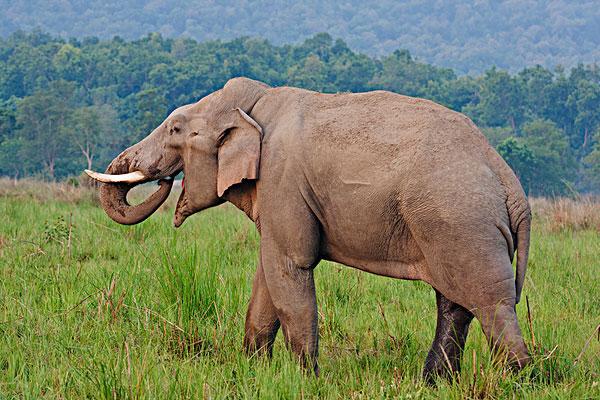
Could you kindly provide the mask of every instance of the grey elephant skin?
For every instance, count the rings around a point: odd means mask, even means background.
[[[381,91],[362,93],[323,94],[291,87],[274,88],[247,78],[234,78],[217,91],[195,103],[178,108],[148,136],[116,157],[105,172],[113,177],[138,171],[141,180],[102,184],[100,191],[101,204],[109,216],[121,224],[136,224],[151,215],[169,195],[173,177],[183,170],[186,182],[177,204],[173,223],[178,227],[192,214],[227,201],[239,208],[254,222],[260,234],[260,256],[246,318],[244,346],[247,352],[270,354],[280,326],[289,347],[307,368],[318,372],[318,321],[313,270],[320,260],[329,260],[379,275],[427,282],[435,289],[438,312],[435,337],[425,363],[424,376],[430,383],[437,376],[450,376],[460,370],[460,361],[471,320],[477,317],[494,353],[503,355],[517,368],[529,363],[529,355],[518,324],[515,308],[520,299],[527,262],[531,219],[530,207],[518,179],[468,117],[427,100]],[[159,179],[161,187],[143,203],[132,207],[126,200],[127,192],[138,183]],[[516,252],[516,272],[511,263]]]

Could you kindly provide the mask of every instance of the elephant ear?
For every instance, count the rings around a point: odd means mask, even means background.
[[[236,108],[228,113],[227,121],[217,141],[218,151],[218,155],[217,191],[219,198],[232,186],[240,183],[245,179],[257,179],[259,174],[260,154],[261,150],[262,130],[258,123],[249,116],[240,108]]]

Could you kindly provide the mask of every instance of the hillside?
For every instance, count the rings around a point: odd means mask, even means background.
[[[600,68],[591,65],[553,71],[539,66],[526,68],[514,74],[493,67],[480,76],[458,76],[451,70],[416,61],[407,50],[399,50],[378,59],[351,51],[345,43],[326,34],[315,35],[298,45],[275,46],[263,40],[253,39],[197,42],[193,40],[167,39],[156,33],[135,41],[119,39],[101,40],[94,38],[67,41],[41,33],[11,35],[7,40],[0,39],[0,175],[19,176],[43,176],[54,180],[77,174],[84,168],[102,168],[120,151],[147,135],[176,107],[192,102],[221,87],[230,77],[245,76],[263,81],[273,86],[290,85],[326,92],[361,91],[380,89],[431,99],[470,116],[516,172],[528,193],[540,195],[568,194],[574,191],[600,191]]]
[[[550,68],[559,64],[570,67],[580,63],[592,63],[600,61],[600,8],[597,1],[584,0],[576,2],[566,0],[480,1],[459,0],[448,2],[440,0],[406,1],[382,0],[375,2],[352,0],[326,2],[311,0],[301,2],[287,0],[227,1],[139,0],[38,0],[24,1],[0,0],[0,35],[5,37],[17,30],[31,30],[36,28],[65,37],[95,36],[109,38],[118,35],[126,39],[136,39],[150,32],[158,32],[167,37],[189,37],[202,41],[214,39],[231,39],[243,36],[260,36],[276,44],[296,43],[319,32],[327,32],[346,41],[350,48],[375,56],[382,56],[400,48],[410,50],[418,59],[441,66],[450,67],[461,73],[479,73],[492,66],[513,70],[537,64]]]

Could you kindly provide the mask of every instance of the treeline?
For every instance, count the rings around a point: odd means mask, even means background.
[[[156,33],[135,41],[126,41],[118,37],[108,40],[93,38],[64,40],[39,32],[21,33],[0,40],[0,174],[17,177],[33,175],[57,180],[78,173],[85,167],[101,169],[121,150],[144,137],[176,107],[196,100],[220,88],[233,76],[245,76],[263,81],[273,86],[290,85],[327,92],[385,89],[408,95],[428,98],[469,115],[518,174],[526,190],[535,195],[569,194],[578,191],[600,191],[600,69],[595,65],[580,65],[567,71],[560,68],[549,70],[539,66],[524,69],[514,75],[493,67],[480,76],[459,76],[451,70],[417,62],[403,49],[381,58],[373,58],[353,51],[341,40],[334,40],[327,34],[318,34],[298,45],[275,46],[264,40],[244,38],[228,41],[197,42],[190,39],[166,39]]]

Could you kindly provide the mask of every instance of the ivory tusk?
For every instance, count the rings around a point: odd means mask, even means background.
[[[100,173],[85,169],[87,170],[83,171],[89,176],[94,179],[100,182],[107,183],[135,183],[146,180],[147,178],[142,172],[138,171],[133,172],[124,174],[119,174],[115,175]]]

